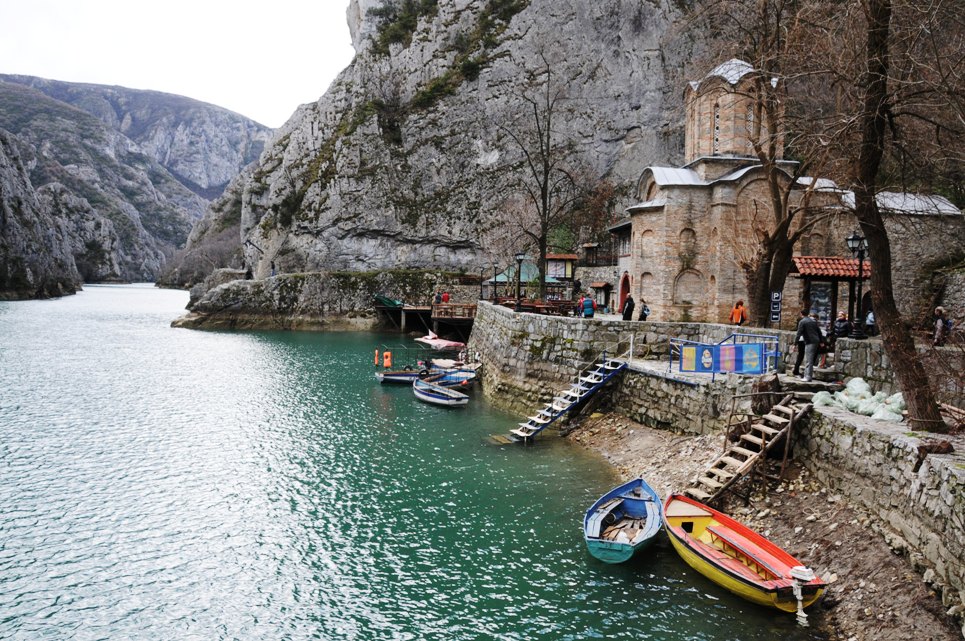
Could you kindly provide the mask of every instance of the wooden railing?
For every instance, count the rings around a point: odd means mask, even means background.
[[[477,304],[445,303],[436,303],[432,305],[432,318],[459,319],[474,319],[476,314]]]

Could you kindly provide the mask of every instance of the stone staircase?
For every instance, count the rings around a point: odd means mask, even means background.
[[[793,429],[808,413],[812,406],[810,402],[794,394],[787,394],[763,415],[731,424],[728,429],[729,435],[736,430],[742,432],[736,442],[727,442],[723,453],[699,474],[693,486],[686,489],[683,493],[702,502],[711,502],[732,485],[751,472],[784,437],[790,438]]]

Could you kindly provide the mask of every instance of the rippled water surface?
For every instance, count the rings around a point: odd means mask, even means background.
[[[529,448],[491,445],[485,437],[513,426],[515,417],[495,411],[478,396],[465,409],[449,410],[415,402],[410,389],[381,386],[372,377],[372,349],[387,338],[364,334],[214,333],[169,328],[187,302],[187,294],[144,286],[104,286],[56,301],[0,303],[0,638],[5,639],[653,639],[804,639],[792,618],[737,601],[685,567],[665,540],[630,566],[606,566],[587,556],[579,527],[584,508],[615,482],[599,460],[553,437]]]

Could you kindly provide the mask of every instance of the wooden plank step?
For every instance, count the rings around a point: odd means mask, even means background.
[[[746,441],[754,444],[759,447],[763,447],[765,442],[763,438],[758,437],[751,434],[744,434],[740,436],[740,440]]]
[[[596,376],[588,376],[580,377],[579,381],[593,385],[602,382],[603,377],[598,375]]]
[[[737,475],[723,468],[710,468],[705,472],[712,474],[725,481],[735,477]]]
[[[771,412],[776,411],[793,416],[797,410],[792,407],[789,407],[779,404],[772,407]]]
[[[516,430],[511,430],[510,433],[524,439],[532,436],[536,431],[525,431],[522,429],[518,429]]]
[[[772,427],[762,423],[756,423],[751,426],[752,430],[756,430],[768,435],[772,436],[781,432],[781,430]]]
[[[697,483],[704,485],[714,490],[718,490],[723,487],[723,483],[718,482],[718,481],[707,476],[702,476],[697,479]]]
[[[692,488],[694,487],[686,489],[684,493],[689,496],[696,499],[705,501],[711,498],[713,498],[713,494],[708,493],[698,488]]]
[[[746,464],[746,461],[739,460],[728,456],[723,456],[718,460],[726,465],[740,469]]]
[[[527,418],[528,420],[538,425],[545,425],[551,421],[540,416],[532,416]]]
[[[763,416],[762,419],[769,420],[780,425],[786,424],[790,422],[790,419],[770,413]]]
[[[517,441],[504,435],[500,434],[491,434],[490,439],[495,443],[501,445],[515,444]]]
[[[729,453],[733,452],[748,457],[748,459],[754,458],[760,455],[760,451],[754,451],[743,448],[739,446],[735,446],[730,448]]]
[[[522,429],[526,429],[534,431],[538,429],[538,426],[532,425],[531,423],[525,422],[520,422],[522,423],[518,423],[518,427]]]

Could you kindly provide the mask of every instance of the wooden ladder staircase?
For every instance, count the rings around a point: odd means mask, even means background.
[[[509,436],[497,439],[502,442],[512,442],[523,443],[531,441],[534,437],[594,394],[616,376],[623,372],[627,366],[626,362],[610,358],[609,359],[605,351],[592,366],[581,371],[568,389],[562,391],[537,412],[524,422],[519,423],[517,428],[511,431]]]
[[[684,490],[684,494],[705,503],[711,502],[732,485],[748,474],[765,459],[768,452],[785,438],[785,452],[794,427],[808,414],[812,407],[812,403],[793,394],[787,394],[762,416],[748,415],[738,422],[731,421],[728,427],[728,436],[735,427],[745,430],[735,444],[726,439],[724,450],[697,478],[693,486]]]

